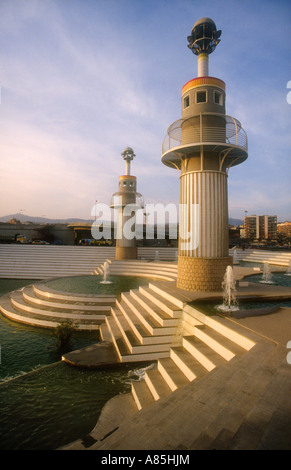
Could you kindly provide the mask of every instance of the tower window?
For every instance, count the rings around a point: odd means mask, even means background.
[[[196,97],[196,99],[197,103],[205,103],[206,101],[206,91],[198,91]]]
[[[214,102],[217,104],[222,105],[222,94],[216,91],[214,91]]]
[[[127,182],[125,181],[123,181],[123,185],[124,187],[127,186]]]
[[[184,109],[188,107],[189,107],[190,103],[189,95],[185,97],[184,100]]]

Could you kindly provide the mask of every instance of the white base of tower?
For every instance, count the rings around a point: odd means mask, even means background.
[[[228,208],[227,185],[227,177],[226,173],[217,171],[200,171],[184,173],[181,177],[180,196],[180,228],[179,255],[184,256],[204,258],[223,258],[228,256]]]
[[[227,191],[227,176],[225,172],[213,171],[193,171],[185,173],[181,176],[181,187],[180,201],[185,210],[180,209],[180,231],[178,265],[177,287],[190,291],[221,291],[224,274],[228,265],[232,265],[232,259],[228,253],[228,214]]]
[[[116,260],[137,259],[137,248],[136,246],[132,247],[126,247],[116,246],[116,250],[115,257]]]

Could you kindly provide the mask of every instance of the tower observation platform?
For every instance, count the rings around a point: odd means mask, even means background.
[[[170,125],[168,129],[162,145],[162,162],[167,166],[180,169],[183,164],[183,160],[187,160],[192,153],[201,149],[218,154],[218,167],[226,169],[239,164],[246,160],[248,156],[248,142],[247,135],[239,121],[235,118],[224,113],[225,109],[225,84],[222,80],[212,77],[196,77],[185,84],[182,89],[182,117]]]
[[[194,24],[188,40],[188,47],[198,58],[198,76],[188,81],[182,88],[182,116],[169,126],[162,145],[162,162],[167,166],[178,170],[180,177],[180,196],[178,269],[177,286],[185,290],[206,291],[220,290],[226,267],[233,262],[228,253],[228,208],[227,181],[229,168],[244,162],[248,156],[248,145],[247,136],[239,120],[226,114],[226,86],[223,80],[209,75],[209,55],[213,53],[220,41],[221,31],[217,30],[215,23],[209,18],[202,18]]]
[[[181,166],[187,162],[187,158],[196,150],[203,146],[203,150],[211,152],[218,152],[219,156],[218,166],[220,171],[229,168],[239,164],[246,160],[248,156],[248,145],[247,136],[239,121],[231,116],[225,115],[221,119],[222,127],[205,126],[206,120],[212,117],[218,117],[215,113],[207,113],[194,116],[192,118],[180,119],[171,124],[163,141],[162,148],[162,162],[167,166],[181,170]],[[192,128],[192,133],[188,131],[188,142],[183,144],[182,133],[183,126],[191,125],[191,121],[196,120],[197,125]]]

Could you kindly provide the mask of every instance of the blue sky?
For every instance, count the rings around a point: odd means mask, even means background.
[[[0,72],[1,94],[0,121],[0,216],[24,210],[24,214],[54,218],[90,218],[95,201],[108,204],[118,185],[118,176],[124,173],[125,165],[120,154],[127,145],[133,147],[136,155],[131,171],[138,179],[138,191],[142,193],[146,203],[179,203],[179,180],[177,172],[161,164],[162,142],[170,124],[181,117],[181,88],[187,81],[197,76],[197,59],[187,47],[187,38],[195,21],[204,16],[211,17],[222,31],[221,42],[210,58],[209,74],[226,81],[226,112],[240,121],[248,134],[249,156],[247,161],[229,171],[229,216],[242,219],[245,214],[277,214],[280,221],[291,220],[291,105],[287,101],[287,84],[291,77],[291,42],[290,38],[291,4],[286,0],[227,0],[223,2],[199,0],[0,0]]]

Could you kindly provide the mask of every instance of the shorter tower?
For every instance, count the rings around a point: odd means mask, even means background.
[[[130,168],[131,162],[136,155],[131,147],[126,147],[124,151],[121,154],[126,162],[126,174],[119,177],[119,185],[118,192],[113,194],[111,202],[111,208],[118,210],[117,222],[116,251],[115,258],[119,260],[132,259],[137,259],[137,252],[135,228],[135,216],[136,210],[143,207],[142,196],[136,190],[136,177],[130,174]]]

